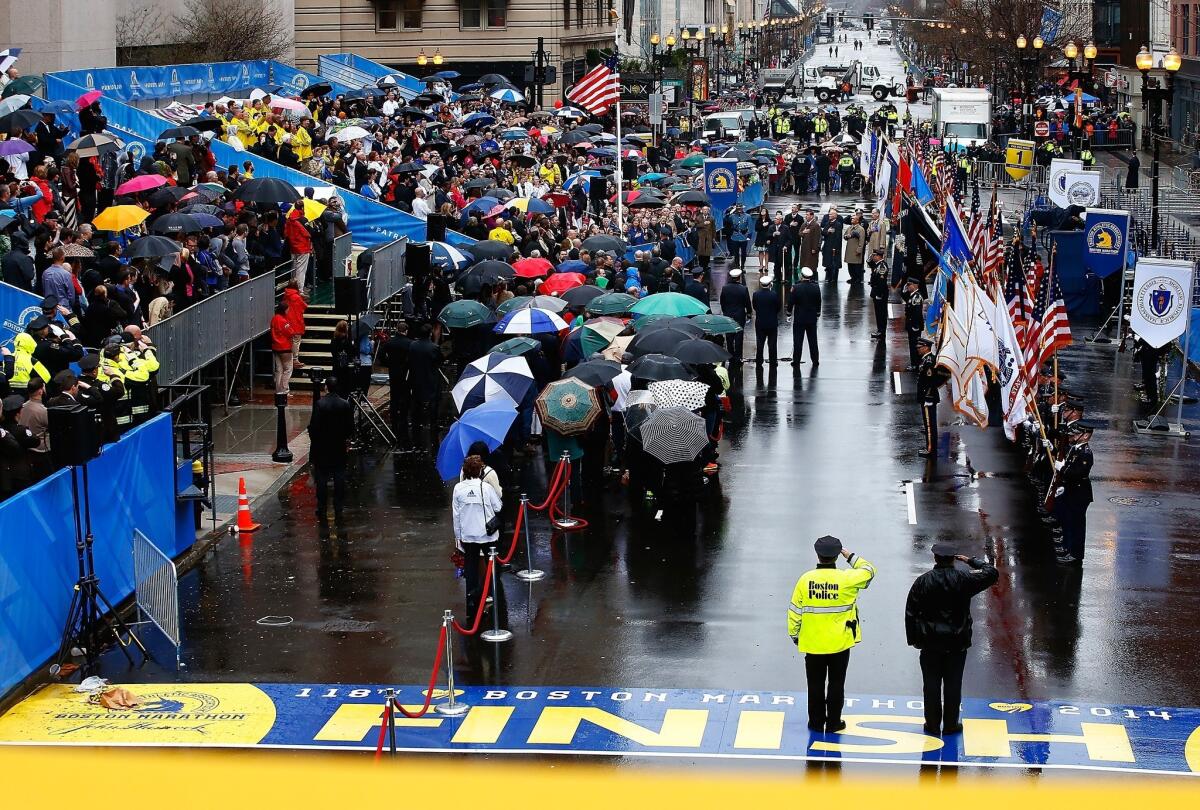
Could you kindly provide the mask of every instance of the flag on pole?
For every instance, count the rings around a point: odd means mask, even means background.
[[[1026,376],[1035,381],[1042,366],[1058,348],[1071,345],[1071,335],[1067,313],[1061,290],[1054,273],[1052,262],[1050,267],[1043,275],[1038,287],[1027,327]]]
[[[1001,402],[1004,431],[1009,440],[1015,440],[1017,427],[1025,421],[1028,415],[1028,386],[1024,371],[1025,365],[1021,345],[1011,315],[1009,306],[1001,299],[995,302],[992,322],[995,332],[997,348],[997,376],[1001,389]]]
[[[1019,252],[1011,245],[1007,250],[1005,258],[1008,264],[1004,294],[1005,301],[1019,346],[1027,346],[1027,324],[1033,304],[1028,292],[1028,287],[1024,271],[1020,261]]]
[[[922,205],[927,205],[935,200],[934,194],[925,177],[924,171],[919,163],[914,163],[912,169],[914,193],[917,199]]]
[[[958,305],[945,305],[943,319],[943,341],[937,357],[937,364],[950,371],[951,397],[953,407],[980,427],[986,427],[988,414],[986,402],[986,385],[982,380],[981,366],[969,357],[968,344],[970,340],[971,324],[964,321],[956,310]]]
[[[4,73],[16,63],[21,53],[21,48],[11,47],[0,52],[0,73]]]
[[[961,271],[961,266],[972,259],[972,250],[963,224],[961,211],[958,204],[952,198],[947,200],[943,233],[942,251],[951,262],[960,264],[955,270]]]
[[[601,115],[611,106],[620,100],[620,81],[618,55],[613,54],[584,75],[567,93],[567,99],[594,115]]]

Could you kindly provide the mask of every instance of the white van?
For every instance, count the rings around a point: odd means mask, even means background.
[[[703,121],[702,133],[705,139],[718,136],[718,132],[725,137],[732,137],[739,140],[743,139],[743,132],[750,121],[754,119],[756,113],[754,109],[745,108],[712,113],[706,116]]]

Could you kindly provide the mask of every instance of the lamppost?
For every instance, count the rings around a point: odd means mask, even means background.
[[[418,65],[421,69],[420,71],[422,78],[427,74],[427,66],[431,64],[436,68],[440,68],[444,61],[444,59],[440,52],[440,47],[435,52],[432,57],[427,56],[422,48],[416,59]]]
[[[1081,105],[1081,94],[1091,91],[1092,66],[1097,54],[1097,47],[1090,40],[1084,47],[1082,52],[1073,40],[1064,47],[1064,54],[1068,63],[1068,73],[1070,81],[1076,82]],[[1076,157],[1078,157],[1083,149],[1084,139],[1082,128],[1082,121],[1077,117],[1074,122],[1078,130],[1075,143]]]
[[[1035,83],[1042,52],[1044,41],[1040,35],[1034,37],[1031,44],[1023,34],[1018,36],[1015,43],[1017,50],[1019,62],[1022,68],[1022,131],[1030,124],[1029,119],[1033,113],[1033,105],[1029,97],[1030,93],[1036,91]]]
[[[679,38],[681,42],[681,46],[687,58],[686,78],[687,103],[689,131],[692,130],[694,111],[694,105],[697,95],[695,67],[695,61],[699,56],[701,51],[703,38],[703,28],[699,29],[694,36],[689,28],[685,27],[680,30]]]
[[[1144,45],[1134,60],[1142,76],[1142,96],[1143,110],[1148,111],[1147,123],[1153,142],[1151,177],[1152,182],[1151,219],[1151,250],[1158,250],[1160,141],[1167,136],[1167,129],[1164,125],[1161,106],[1165,100],[1169,119],[1172,103],[1175,73],[1181,68],[1181,58],[1173,46],[1161,60],[1161,66],[1166,72],[1165,87],[1160,78],[1151,76],[1150,72],[1154,67],[1154,57]]]
[[[669,60],[676,44],[676,36],[670,32],[665,39],[666,50],[660,55],[658,51],[659,45],[663,43],[663,40],[658,32],[654,32],[650,38],[651,51],[650,66],[651,81],[650,88],[650,93],[662,93],[662,89],[665,62]],[[658,132],[657,125],[652,125],[656,139]],[[665,118],[665,98],[663,104],[664,109],[663,114]]]

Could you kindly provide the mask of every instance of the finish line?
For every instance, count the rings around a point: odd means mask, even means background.
[[[801,692],[524,687],[465,687],[455,697],[471,709],[461,717],[446,717],[432,712],[418,720],[396,716],[397,748],[412,752],[462,752],[835,761],[865,763],[1071,769],[1173,774],[1200,773],[1200,709],[966,699],[963,706],[963,734],[940,739],[923,734],[920,699],[891,696],[848,696],[844,715],[849,727],[840,735],[814,734],[807,729],[806,695]],[[368,685],[258,684],[183,684],[128,684],[141,703],[133,710],[107,710],[65,685],[48,686],[0,717],[0,745],[116,746],[375,750],[387,687]],[[411,711],[419,710],[425,694],[421,686],[397,687],[398,700]]]

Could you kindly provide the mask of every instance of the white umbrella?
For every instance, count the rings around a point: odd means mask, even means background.
[[[661,407],[682,407],[692,411],[701,409],[705,404],[708,384],[696,381],[678,380],[664,380],[651,382],[648,387],[655,403]]]
[[[452,391],[452,397],[460,412],[488,401],[499,400],[511,404],[515,407],[519,406],[529,388],[533,385],[533,375],[525,358],[492,353],[473,361],[467,366]]]
[[[31,99],[30,95],[16,94],[0,100],[0,116],[6,115],[24,107]]]
[[[359,126],[350,126],[337,131],[334,135],[335,139],[341,142],[347,142],[370,137],[370,132]]]
[[[682,406],[656,409],[639,427],[644,451],[665,464],[693,461],[708,444],[709,440],[704,420]]]
[[[301,101],[291,98],[279,96],[274,96],[269,106],[273,109],[306,113],[308,112],[308,108]]]

